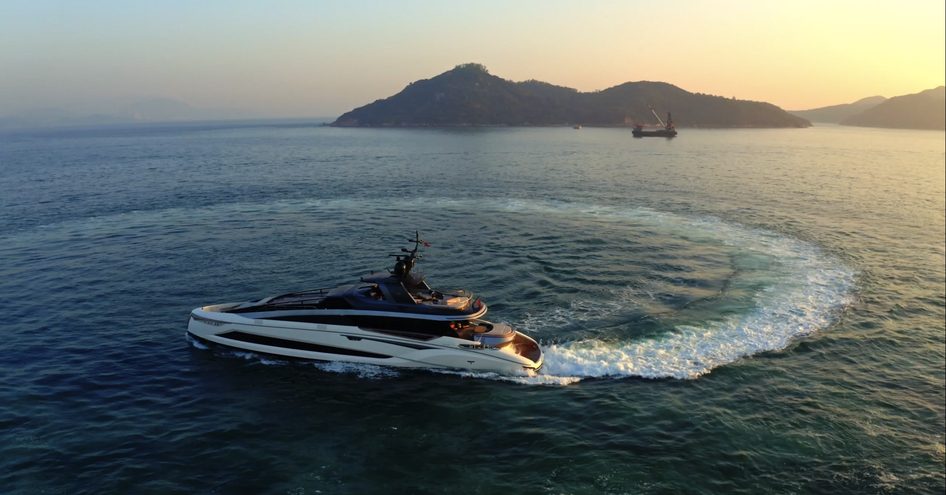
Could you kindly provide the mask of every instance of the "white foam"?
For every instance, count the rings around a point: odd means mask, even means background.
[[[194,348],[201,350],[209,350],[210,348],[201,342],[191,336],[189,332],[185,332],[185,337],[186,341],[190,343]]]
[[[493,372],[473,371],[450,369],[431,369],[427,371],[468,378],[498,380],[531,385],[553,385],[560,386],[569,385],[580,381],[583,377],[555,376],[532,372],[524,372],[521,374],[504,374]]]
[[[591,214],[607,220],[632,219],[636,222],[656,224],[663,230],[679,231],[683,237],[705,241],[712,240],[733,247],[738,251],[763,255],[777,261],[778,267],[772,275],[772,284],[755,295],[755,308],[748,313],[698,325],[680,325],[670,334],[634,342],[578,341],[544,346],[545,365],[536,384],[547,384],[557,379],[564,384],[588,377],[696,378],[718,367],[758,353],[783,349],[799,338],[830,326],[844,308],[852,302],[855,273],[811,244],[764,230],[743,227],[712,218],[689,218],[672,214],[638,209],[623,211],[612,208],[556,204],[551,209]],[[547,327],[596,318],[615,312],[622,300],[627,303],[636,296],[626,293],[608,304],[578,301],[565,308],[553,309],[547,319],[531,315],[520,326],[525,329],[541,324]],[[517,208],[536,208],[542,205],[517,202],[509,204]]]
[[[765,230],[728,223],[714,217],[691,217],[641,208],[622,208],[553,201],[508,200],[491,203],[497,210],[514,213],[556,215],[648,227],[689,241],[724,245],[743,255],[760,257],[772,261],[771,273],[765,273],[769,284],[755,295],[753,309],[747,313],[697,325],[679,325],[668,334],[634,341],[610,342],[591,340],[544,344],[545,364],[541,372],[532,376],[505,376],[489,373],[463,372],[459,375],[541,385],[568,385],[589,377],[632,377],[694,379],[716,368],[755,354],[784,349],[800,338],[833,325],[845,307],[853,302],[854,272],[813,244]],[[525,331],[549,335],[566,326],[608,317],[631,307],[647,304],[654,297],[650,287],[614,289],[611,299],[577,299],[568,306],[530,314],[515,326]]]

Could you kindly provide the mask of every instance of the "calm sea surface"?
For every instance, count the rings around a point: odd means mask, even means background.
[[[202,493],[517,493],[944,493],[945,380],[944,133],[829,127],[794,130],[682,130],[678,139],[632,139],[628,130],[587,128],[412,130],[336,129],[301,124],[157,126],[0,134],[0,492],[5,494]],[[388,255],[417,229],[432,244],[420,266],[434,286],[472,288],[490,304],[490,320],[509,322],[543,342],[548,362],[537,377],[397,370],[367,366],[287,363],[247,353],[205,350],[184,339],[187,315],[194,307],[346,282],[389,265]]]

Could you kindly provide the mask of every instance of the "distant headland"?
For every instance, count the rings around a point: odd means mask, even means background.
[[[624,83],[601,91],[584,92],[535,80],[513,82],[493,75],[482,65],[469,62],[432,78],[413,82],[395,95],[352,110],[338,117],[331,125],[342,127],[502,126],[557,126],[561,125],[630,126],[636,123],[655,123],[651,107],[661,114],[671,111],[677,127],[738,128],[764,128],[807,127],[811,125],[808,120],[791,114],[772,104],[689,92],[669,83],[644,81]]]
[[[824,122],[852,126],[934,130],[946,130],[946,86],[939,87],[912,94],[893,97],[888,99],[880,96],[865,98],[852,103],[791,112],[796,115],[817,122]]]

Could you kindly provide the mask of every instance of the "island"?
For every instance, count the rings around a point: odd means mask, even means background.
[[[338,127],[417,127],[440,126],[633,126],[637,124],[656,124],[651,108],[662,114],[672,112],[676,127],[739,128],[759,128],[810,127],[810,121],[791,114],[772,104],[689,92],[669,83],[648,81],[628,82],[600,91],[586,92],[535,80],[515,82],[492,75],[482,64],[463,64],[432,78],[415,81],[396,94],[352,110],[338,117],[331,125]]]

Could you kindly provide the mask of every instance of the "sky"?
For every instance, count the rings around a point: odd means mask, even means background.
[[[432,77],[465,62],[483,63],[493,75],[516,81],[535,79],[591,92],[633,80],[665,81],[692,92],[769,102],[791,111],[851,102],[872,95],[898,96],[943,85],[946,68],[946,3],[941,0],[800,0],[784,1],[718,0],[555,0],[251,1],[98,1],[6,0],[0,3],[0,116],[36,108],[63,108],[80,112],[105,112],[136,100],[161,97],[179,100],[196,107],[239,109],[260,117],[336,116],[351,109],[397,93],[412,81]]]

